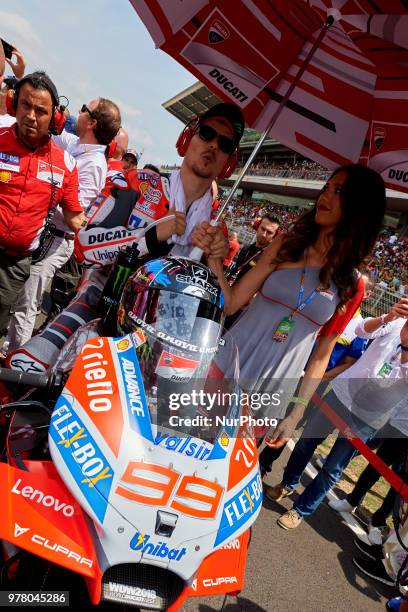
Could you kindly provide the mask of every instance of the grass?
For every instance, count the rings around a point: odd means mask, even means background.
[[[381,476],[376,483],[363,499],[359,507],[359,514],[364,520],[368,521],[372,515],[381,505],[389,488],[387,481]],[[367,465],[367,460],[359,455],[352,460],[344,471],[341,479],[337,484],[337,489],[347,494],[352,491],[360,475]],[[320,445],[316,448],[316,454],[327,456],[331,449],[338,434],[332,434]],[[387,522],[391,527],[393,522],[389,518]]]

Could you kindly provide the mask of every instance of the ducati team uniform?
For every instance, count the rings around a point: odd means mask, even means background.
[[[55,363],[59,353],[64,345],[78,328],[99,316],[96,309],[107,278],[106,267],[113,263],[119,250],[131,245],[136,240],[141,256],[159,257],[168,253],[179,255],[188,254],[192,248],[191,237],[198,222],[205,220],[210,221],[213,199],[211,188],[188,208],[186,220],[187,226],[184,236],[174,236],[166,242],[159,244],[155,227],[151,228],[144,237],[140,226],[148,221],[140,215],[146,214],[146,207],[143,203],[143,196],[136,202],[138,195],[132,187],[136,187],[135,174],[127,183],[124,175],[118,173],[113,192],[97,209],[85,229],[80,231],[78,235],[86,265],[93,264],[84,275],[85,279],[82,283],[74,300],[40,333],[33,337],[23,346],[8,356],[6,364],[13,369],[13,362],[28,358],[39,371],[44,370]],[[154,172],[152,177],[161,215],[165,214],[167,207],[164,203],[165,199],[170,200],[177,210],[185,210],[185,203],[179,171],[174,171],[170,178],[170,189],[166,178]],[[136,223],[137,229],[132,229]]]
[[[38,309],[41,304],[43,294],[49,286],[55,274],[69,259],[73,253],[75,233],[70,230],[66,224],[61,210],[58,206],[48,227],[49,233],[45,238],[42,253],[37,261],[31,265],[30,276],[26,282],[15,306],[15,313],[11,321],[6,341],[8,345],[8,351],[12,351],[19,347],[30,339],[34,328]],[[78,171],[79,191],[79,198],[83,212],[92,205],[105,184],[107,167],[105,155],[106,146],[98,144],[81,144],[78,137],[64,130],[61,135],[53,137],[53,141],[67,152],[76,162]]]
[[[50,139],[46,144],[34,150],[25,147],[18,138],[15,125],[7,128],[0,128],[0,328],[4,329],[8,323],[10,306],[14,306],[19,293],[30,273],[31,254],[38,247],[40,236],[49,210],[59,203],[62,209],[78,213],[83,211],[78,199],[78,174],[75,161],[69,153],[65,152]]]

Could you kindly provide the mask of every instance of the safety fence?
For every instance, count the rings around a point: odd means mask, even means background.
[[[276,178],[290,178],[306,180],[320,181],[327,180],[332,172],[323,169],[294,168],[292,167],[286,168],[262,167],[250,166],[247,172],[247,176],[268,176]],[[237,173],[243,168],[237,168],[236,173]]]
[[[362,307],[362,313],[366,318],[367,316],[376,317],[388,312],[393,305],[403,296],[397,291],[384,287],[379,284],[375,284],[369,297],[364,300]]]
[[[228,213],[225,220],[228,227],[229,233],[236,232],[238,236],[238,240],[241,246],[242,247],[247,245],[254,241],[256,232],[252,229],[241,224],[236,224],[228,219]]]

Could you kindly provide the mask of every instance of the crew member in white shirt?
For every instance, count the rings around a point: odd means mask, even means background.
[[[366,441],[387,423],[401,401],[408,393],[408,298],[402,298],[388,313],[376,318],[365,319],[356,328],[356,334],[360,337],[374,340],[370,346],[354,365],[332,380],[332,388],[324,398],[326,402],[347,425],[355,435]],[[325,496],[337,481],[354,454],[354,448],[343,436],[339,435],[319,473],[296,500],[292,509],[283,514],[278,520],[278,524],[285,529],[292,529],[298,526],[304,517],[310,516],[318,507]],[[268,487],[265,493],[267,497],[276,501],[292,494],[299,482],[302,474],[315,449],[335,428],[332,422],[316,407],[293,451],[283,474],[282,482],[272,487]]]
[[[115,103],[104,98],[98,98],[84,105],[80,110],[77,123],[77,136],[64,130],[60,136],[54,136],[54,141],[75,159],[77,165],[79,181],[79,199],[84,211],[90,208],[96,198],[104,187],[107,173],[106,148],[114,138],[121,125],[121,117],[119,108]],[[37,261],[31,265],[30,275],[19,297],[3,349],[11,352],[29,340],[32,334],[38,309],[41,304],[43,294],[50,284],[55,274],[69,259],[73,252],[75,234],[67,227],[61,210],[58,206],[48,226],[48,230],[37,254]]]

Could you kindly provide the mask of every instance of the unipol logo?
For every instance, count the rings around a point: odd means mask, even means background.
[[[24,528],[19,525],[20,524],[15,523],[14,528],[14,537],[16,538],[22,535],[28,531],[29,531],[30,528]]]

